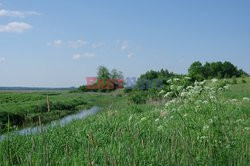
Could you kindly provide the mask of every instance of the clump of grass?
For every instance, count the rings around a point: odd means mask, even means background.
[[[236,77],[233,77],[232,80],[232,84],[237,84],[238,82]]]
[[[242,76],[241,82],[243,83],[247,83],[247,82]]]

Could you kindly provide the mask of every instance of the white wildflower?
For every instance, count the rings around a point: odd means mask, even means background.
[[[237,99],[232,99],[231,101],[233,102],[237,102]]]
[[[202,140],[207,139],[207,136],[203,136],[199,137],[198,135],[197,140]]]
[[[160,94],[165,93],[165,92],[166,91],[162,90],[158,93]]]
[[[212,124],[214,122],[213,119],[209,119],[209,123]]]
[[[175,85],[171,85],[170,88],[171,90],[175,90]]]
[[[173,103],[178,103],[178,100],[177,99],[173,99],[170,101],[168,102],[175,104]]]
[[[170,79],[166,82],[170,84],[171,82],[172,84],[172,80]]]
[[[159,126],[158,126],[157,130],[159,131],[163,130],[163,126],[161,125]]]
[[[197,91],[203,90],[202,89],[202,87],[200,86],[196,86],[193,88]]]
[[[199,82],[197,81],[195,81],[194,85],[197,86],[199,85]]]
[[[231,87],[229,85],[225,85],[223,88],[226,90],[227,90]]]
[[[129,122],[132,120],[133,116],[132,114],[129,118]]]
[[[250,127],[245,127],[244,130],[248,131],[249,129],[250,131]]]
[[[206,83],[206,80],[203,81],[198,84],[203,85]]]
[[[177,78],[172,79],[177,82],[177,81],[181,81],[179,80],[181,79]]]
[[[184,87],[182,86],[178,86],[177,89],[179,91]]]
[[[211,88],[207,86],[204,86],[204,89],[208,91],[212,89]]]
[[[236,120],[237,123],[240,123],[244,121],[241,119]]]
[[[205,130],[209,129],[209,126],[207,125],[206,124],[203,128],[203,130]]]
[[[210,100],[216,100],[216,97],[214,96],[210,96]]]
[[[174,94],[172,92],[168,92],[164,97],[170,97]]]
[[[213,84],[214,83],[215,83],[219,80],[215,78],[211,80]]]
[[[205,100],[204,102],[203,100],[203,104],[208,104],[209,102]]]
[[[165,105],[165,107],[168,107],[172,104],[168,102],[167,102]]]
[[[187,92],[183,92],[179,95],[182,97],[186,97],[188,93]]]
[[[186,80],[191,80],[191,78],[189,77],[185,77]]]
[[[220,87],[218,90],[221,91],[225,90],[224,89]]]
[[[243,100],[244,101],[249,102],[250,100],[248,97],[244,97]]]

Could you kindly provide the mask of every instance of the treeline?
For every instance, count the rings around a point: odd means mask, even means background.
[[[236,66],[229,62],[214,62],[210,63],[206,62],[203,66],[202,62],[196,61],[189,67],[187,75],[183,75],[170,72],[166,69],[162,69],[158,71],[150,70],[143,74],[133,82],[132,87],[128,80],[124,80],[123,73],[116,69],[110,70],[104,66],[99,66],[97,70],[97,76],[92,78],[95,78],[95,80],[92,80],[92,86],[86,85],[81,86],[78,90],[85,92],[109,92],[113,91],[117,89],[124,89],[124,92],[129,94],[135,102],[140,103],[142,98],[158,98],[161,97],[158,93],[162,90],[169,91],[170,86],[168,81],[176,78],[182,80],[182,86],[188,86],[194,83],[196,80],[201,81],[205,79],[217,78],[221,79],[222,78],[227,78],[247,76],[249,75],[241,69],[238,69]],[[124,82],[117,82],[117,80],[121,80]],[[190,79],[183,79],[188,77]],[[142,100],[144,103],[144,99]]]
[[[207,62],[203,65],[201,62],[197,61],[196,61],[189,67],[188,72],[189,76],[194,80],[201,80],[215,78],[220,78],[218,79],[225,78],[230,78],[235,77],[248,76],[248,74],[244,71],[241,69],[239,69],[234,65],[230,62],[226,61],[223,63],[219,61],[220,62],[210,62],[212,63]]]

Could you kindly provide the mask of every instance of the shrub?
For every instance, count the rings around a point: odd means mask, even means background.
[[[131,93],[129,97],[129,101],[130,101],[136,104],[145,104],[146,102],[147,96],[145,92],[141,91],[135,91]]]

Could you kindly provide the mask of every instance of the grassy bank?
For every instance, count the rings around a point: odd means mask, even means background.
[[[62,128],[59,127],[51,129],[42,134],[23,136],[13,136],[3,142],[0,143],[0,161],[2,161],[2,165],[28,165],[26,164],[35,165],[70,165],[74,164],[81,165],[188,165],[247,165],[250,161],[250,144],[249,140],[250,122],[249,118],[250,112],[249,101],[245,97],[249,96],[250,92],[248,91],[249,83],[232,85],[229,91],[222,90],[218,92],[206,87],[199,85],[189,88],[185,95],[181,96],[177,99],[170,100],[166,105],[163,105],[151,102],[146,104],[132,104],[128,101],[126,96],[119,97],[110,95],[91,94],[87,94],[90,101],[99,103],[103,106],[103,111],[94,116],[88,118],[84,120],[78,120]],[[242,87],[246,89],[241,92],[237,89]]]
[[[46,123],[63,117],[69,114],[71,114],[83,109],[89,108],[95,105],[100,105],[101,107],[105,103],[109,103],[109,100],[111,96],[102,97],[102,95],[94,94],[86,94],[78,92],[73,93],[66,91],[62,91],[58,92],[5,92],[0,92],[0,133],[6,132],[7,128],[8,120],[10,121],[10,129],[13,130],[17,128],[28,126],[37,125],[39,124],[39,118],[42,123]]]

